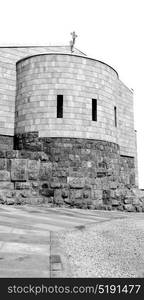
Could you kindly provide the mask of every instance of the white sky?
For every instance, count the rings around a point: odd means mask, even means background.
[[[76,43],[76,47],[91,57],[108,63],[118,71],[120,79],[130,88],[134,88],[134,100],[135,128],[138,132],[138,153],[139,183],[141,188],[144,188],[144,87],[143,89],[144,77],[143,73],[144,67],[144,0],[0,0],[0,46],[13,45],[68,45],[71,38],[70,34],[74,29],[78,36]]]

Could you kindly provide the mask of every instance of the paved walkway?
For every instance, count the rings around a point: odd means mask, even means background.
[[[30,206],[1,206],[0,207],[0,277],[47,277],[45,278],[54,277],[65,277],[65,272],[70,272],[66,261],[64,253],[62,253],[55,239],[55,233],[59,231],[70,229],[70,228],[79,229],[83,228],[83,226],[99,222],[103,222],[117,218],[121,218],[132,217],[133,214],[130,214],[118,212],[92,211],[86,210],[71,209],[63,208],[49,208],[45,206],[36,206],[38,207]],[[138,217],[138,214],[134,215]]]

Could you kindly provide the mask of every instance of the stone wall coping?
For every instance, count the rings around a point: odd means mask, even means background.
[[[98,62],[107,66],[115,72],[119,80],[119,76],[117,71],[112,67],[108,64],[102,61],[86,56],[82,55],[68,53],[54,52],[49,52],[47,53],[41,53],[33,55],[27,56],[17,61],[16,64],[17,65],[22,62],[26,60],[37,56],[52,55],[70,56],[78,57],[94,61]]]

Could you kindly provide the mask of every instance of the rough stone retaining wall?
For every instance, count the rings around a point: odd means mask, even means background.
[[[15,140],[18,150],[0,151],[0,203],[5,204],[20,204],[29,203],[33,204],[42,203],[49,203],[49,205],[60,205],[73,206],[81,208],[98,209],[115,209],[131,211],[144,211],[144,201],[141,195],[137,196],[137,190],[135,186],[134,173],[134,159],[130,157],[119,156],[119,145],[109,142],[80,139],[60,138],[39,138],[37,132],[33,133],[18,135]]]

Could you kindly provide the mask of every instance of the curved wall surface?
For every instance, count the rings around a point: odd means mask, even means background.
[[[117,106],[117,83],[118,77],[116,71],[109,66],[101,62],[84,57],[75,55],[61,54],[48,54],[44,55],[39,55],[27,58],[17,63],[17,87],[16,110],[16,134],[20,133],[38,131],[40,137],[61,137],[84,138],[111,141],[117,144],[117,129],[114,122],[114,106]],[[57,95],[63,95],[63,118],[57,118]],[[92,121],[92,99],[97,99],[97,121]]]

